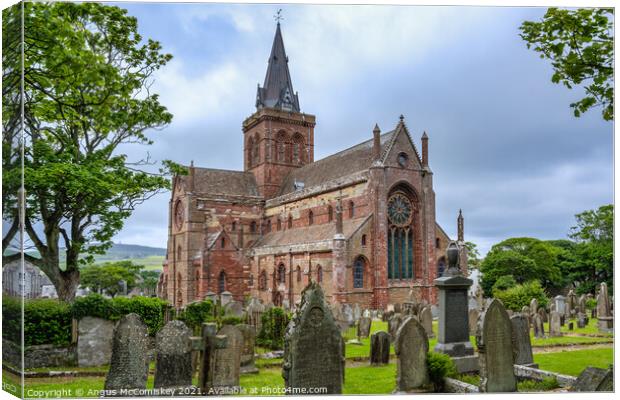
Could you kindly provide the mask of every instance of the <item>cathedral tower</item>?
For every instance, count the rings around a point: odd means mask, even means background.
[[[315,116],[300,112],[298,95],[293,88],[279,22],[278,21],[263,87],[257,86],[256,111],[243,122],[244,144],[244,170],[252,172],[255,176],[259,191],[267,199],[278,195],[282,182],[291,170],[314,161],[314,136]]]

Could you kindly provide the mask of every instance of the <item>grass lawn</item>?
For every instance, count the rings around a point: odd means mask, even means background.
[[[613,363],[613,348],[603,348],[601,349],[591,349],[571,351],[566,351],[551,353],[544,353],[534,354],[534,362],[538,363],[540,369],[547,370],[567,375],[578,376],[586,367],[590,366],[602,368],[606,368]]]

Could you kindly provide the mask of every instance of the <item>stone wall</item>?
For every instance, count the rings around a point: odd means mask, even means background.
[[[56,367],[73,366],[77,365],[77,353],[76,346],[72,345],[65,347],[60,347],[52,345],[38,345],[26,347],[24,351],[24,368]],[[21,353],[19,344],[3,339],[3,361],[17,368],[21,365]]]

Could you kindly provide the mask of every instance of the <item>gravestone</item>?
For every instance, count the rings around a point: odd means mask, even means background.
[[[77,356],[78,366],[97,366],[106,365],[110,363],[112,351],[112,344],[115,322],[109,320],[87,316],[79,320],[78,327]]]
[[[106,376],[104,387],[105,391],[113,391],[118,393],[122,390],[145,389],[148,375],[148,335],[147,326],[143,323],[138,315],[133,312],[122,317],[118,324],[114,330],[110,367]]]
[[[199,349],[201,351],[202,355],[200,362],[199,377],[199,384],[202,395],[213,395],[215,370],[216,352],[219,349],[224,349],[227,345],[227,336],[217,335],[217,323],[203,323],[201,333],[201,345]]]
[[[597,308],[598,328],[599,332],[609,333],[613,333],[613,317],[611,311],[611,305],[609,299],[608,293],[607,284],[603,282],[600,286],[599,292],[597,298]]]
[[[514,370],[514,359],[512,339],[512,324],[504,307],[499,300],[494,299],[485,312],[481,319],[476,339],[479,354],[480,372],[480,392],[515,392],[517,388]]]
[[[549,336],[551,337],[555,337],[562,336],[561,329],[560,319],[561,317],[559,313],[557,312],[552,312],[551,315],[549,325]]]
[[[213,387],[219,390],[224,389],[230,389],[234,390],[239,387],[241,355],[243,344],[243,336],[240,330],[232,325],[224,325],[218,332],[218,336],[225,336],[227,341],[227,347],[215,350],[215,360],[213,380]]]
[[[324,388],[325,392],[320,394],[341,394],[344,380],[345,369],[344,344],[340,331],[324,298],[323,292],[319,284],[312,281],[303,291],[301,302],[287,328],[285,337],[283,369],[282,374],[287,389],[295,391],[311,388]]]
[[[462,276],[459,265],[459,258],[460,248],[456,242],[450,242],[446,251],[448,262],[448,269],[444,271],[443,276],[434,280],[434,284],[438,288],[439,306],[438,339],[434,351],[444,353],[454,357],[470,356],[474,354],[473,347],[469,339],[469,330],[467,293],[473,281]]]
[[[585,314],[586,312],[586,296],[582,294],[579,298],[577,307],[578,313]]]
[[[371,323],[371,319],[368,317],[361,317],[358,322],[357,332],[357,336],[360,338],[366,338],[370,335]]]
[[[476,333],[478,317],[479,317],[479,310],[477,309],[470,309],[468,314],[469,334],[471,335],[475,335]]]
[[[432,338],[434,337],[432,321],[433,322],[432,312],[431,314],[430,306],[424,306],[419,314],[419,321],[423,327],[426,333],[428,338]]]
[[[359,320],[362,316],[362,312],[360,307],[358,303],[356,303],[353,309],[353,317],[355,321]]]
[[[580,328],[584,328],[588,325],[588,321],[587,316],[585,313],[579,313],[577,316],[577,327]]]
[[[172,320],[165,325],[156,335],[156,365],[154,381],[154,388],[186,388],[192,386],[192,377],[193,373],[192,362],[192,348],[190,340],[191,331],[181,320]]]
[[[565,297],[561,295],[558,295],[554,298],[555,310],[556,311],[562,315],[567,315],[566,297]]]
[[[230,302],[233,300],[233,296],[231,292],[227,291],[223,291],[220,295],[220,298],[221,306],[224,307]]]
[[[257,373],[259,372],[255,365],[254,359],[255,347],[256,329],[254,326],[247,324],[239,324],[235,326],[241,333],[243,338],[242,349],[240,360],[240,373],[243,374]]]
[[[370,311],[369,309],[365,309],[362,314],[363,317],[370,318],[376,318],[376,310]]]
[[[407,317],[402,323],[397,332],[394,344],[395,353],[397,357],[397,371],[396,390],[400,392],[406,392],[424,388],[430,382],[426,360],[426,356],[429,350],[428,339],[425,331],[421,324],[413,317]]]
[[[574,324],[572,321],[568,323],[568,329],[569,331],[573,331],[574,329]]]
[[[526,317],[522,315],[515,315],[510,318],[512,326],[512,340],[515,357],[514,363],[517,364],[535,368],[538,367],[534,364],[530,336],[529,325]]]
[[[548,315],[546,310],[542,307],[540,307],[538,311],[539,316],[540,315],[543,322],[543,323],[547,323],[548,321]]]
[[[570,316],[574,314],[574,310],[578,307],[577,301],[577,297],[573,289],[570,289],[567,296],[567,301],[568,311],[566,315]]]
[[[395,303],[394,306],[394,312],[397,313],[402,313],[402,307],[400,303]]]
[[[534,314],[533,320],[534,336],[537,338],[544,338],[545,336],[544,325],[541,316],[538,314]],[[555,311],[551,313],[555,313]]]
[[[529,316],[530,314],[530,307],[526,306],[523,306],[521,310],[521,314],[526,315],[524,316]]]
[[[571,391],[580,392],[597,392],[601,391],[608,392],[613,392],[613,368],[605,369],[592,367],[588,367],[582,371],[575,382],[571,387]]]
[[[252,298],[247,308],[247,322],[251,325],[256,327],[256,331],[260,332],[262,325],[262,315],[265,311],[265,306],[261,303],[259,299],[255,298]]]
[[[238,301],[230,301],[224,308],[225,314],[228,315],[243,318],[245,314],[242,303]]]
[[[537,311],[539,308],[538,300],[536,298],[532,298],[529,305],[528,309],[530,314],[533,313],[537,312]]]
[[[371,335],[370,346],[370,359],[371,365],[383,365],[389,363],[390,349],[390,336],[387,332],[383,331],[379,331]]]
[[[388,321],[388,332],[389,332],[391,336],[391,340],[394,341],[396,336],[397,331],[402,321],[402,317],[400,313],[394,313]]]

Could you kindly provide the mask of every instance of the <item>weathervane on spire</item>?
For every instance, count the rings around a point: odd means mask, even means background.
[[[279,9],[274,17],[274,18],[279,25],[279,23],[282,19],[283,21],[282,10],[282,9]]]

